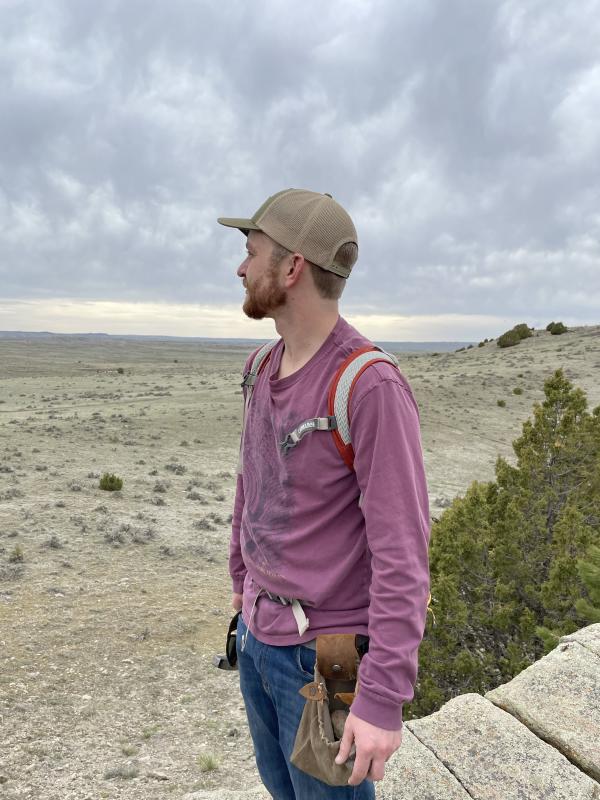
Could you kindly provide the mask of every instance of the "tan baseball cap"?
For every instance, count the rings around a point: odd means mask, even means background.
[[[349,215],[342,206],[328,194],[322,194],[307,190],[293,188],[278,192],[267,199],[250,219],[238,218],[218,218],[219,224],[240,229],[246,236],[250,230],[261,231],[290,251],[300,253],[309,261],[344,278],[349,277],[350,269],[335,263],[335,256],[342,245],[348,242],[353,242],[358,245],[356,229]]]

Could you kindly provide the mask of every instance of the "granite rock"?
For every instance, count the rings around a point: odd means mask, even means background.
[[[600,657],[600,622],[581,629],[571,634],[561,637],[560,643],[576,642],[583,646]]]
[[[387,765],[384,780],[376,784],[376,800],[470,800],[469,795],[456,779],[434,755],[431,751],[420,742],[405,725],[403,732],[403,741],[399,750],[392,756]]]
[[[519,719],[538,736],[553,745],[590,776],[600,781],[600,655],[580,644],[578,639],[569,638],[546,656],[522,672],[509,682],[485,694],[487,699]]]
[[[474,800],[600,800],[600,788],[597,782],[583,773],[552,746],[541,740],[524,725],[509,714],[478,694],[466,694],[453,699],[435,713],[419,720],[408,722],[407,726],[452,772]]]

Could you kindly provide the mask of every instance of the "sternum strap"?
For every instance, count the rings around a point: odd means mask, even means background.
[[[329,417],[314,418],[308,419],[299,424],[294,430],[290,432],[280,444],[284,454],[297,445],[304,436],[315,431],[332,431],[337,428],[337,424],[335,416],[327,416]]]

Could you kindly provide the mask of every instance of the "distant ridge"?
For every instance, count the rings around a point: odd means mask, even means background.
[[[157,335],[109,334],[100,332],[86,333],[55,333],[47,331],[0,331],[0,339],[42,339],[54,337],[61,338],[84,338],[92,340],[103,339],[117,340],[167,342],[197,342],[205,344],[215,344],[241,346],[259,345],[267,341],[266,339],[227,338],[211,337],[192,337]],[[377,345],[385,349],[398,352],[414,352],[431,351],[440,352],[453,351],[460,347],[464,347],[477,342],[465,341],[441,341],[419,342],[415,341],[387,342],[377,341]]]

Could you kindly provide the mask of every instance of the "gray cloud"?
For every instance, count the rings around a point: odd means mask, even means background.
[[[600,1],[566,4],[557,0],[394,3],[308,0],[295,6],[272,0],[260,4],[191,2],[49,0],[43,3],[7,1],[0,6],[0,289],[3,298],[69,297],[223,304],[240,299],[235,271],[244,240],[214,224],[216,216],[251,213],[271,193],[292,184],[331,192],[354,214],[361,241],[361,263],[349,282],[345,300],[356,311],[403,314],[479,313],[533,320],[560,315],[578,322],[597,319],[600,302],[600,69]]]

